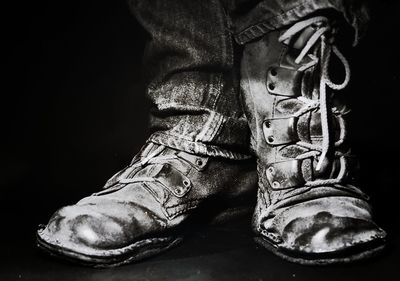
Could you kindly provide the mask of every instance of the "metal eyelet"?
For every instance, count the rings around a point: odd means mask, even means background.
[[[268,85],[268,89],[272,91],[275,89],[275,84],[273,83],[269,83]]]
[[[190,181],[186,179],[184,181],[183,179],[183,184],[185,187],[189,187],[190,185]]]
[[[280,187],[280,183],[276,181],[275,180],[272,184],[272,187],[276,189]]]
[[[203,165],[203,161],[200,159],[196,159],[195,163],[196,163],[197,166],[202,166]]]
[[[183,190],[181,189],[177,189],[179,188],[175,189],[175,193],[179,195],[183,193]]]

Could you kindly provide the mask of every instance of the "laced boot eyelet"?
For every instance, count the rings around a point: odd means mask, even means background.
[[[180,195],[184,192],[183,191],[182,189],[177,189],[179,188],[175,189],[175,193],[179,195]]]
[[[272,187],[275,189],[281,188],[279,187],[281,186],[279,182],[275,181],[272,183]]]
[[[184,181],[183,179],[183,184],[185,187],[189,187],[190,185],[190,181],[185,179]]]
[[[275,84],[273,83],[269,83],[268,85],[268,89],[272,91],[275,89]]]

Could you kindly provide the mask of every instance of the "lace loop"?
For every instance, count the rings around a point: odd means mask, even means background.
[[[312,59],[311,63],[307,64],[307,68],[320,62],[321,66],[321,73],[319,89],[319,102],[302,98],[306,105],[293,115],[298,116],[313,110],[319,107],[321,117],[322,139],[322,143],[319,147],[313,144],[302,142],[296,144],[310,150],[297,157],[297,159],[303,159],[312,156],[319,158],[316,168],[317,171],[321,169],[322,165],[327,158],[328,153],[331,146],[330,141],[331,141],[329,123],[329,114],[327,96],[327,87],[333,90],[340,90],[346,87],[350,80],[350,68],[347,60],[339,50],[332,42],[327,40],[326,35],[331,30],[327,17],[315,17],[296,23],[282,34],[279,38],[280,42],[288,43],[291,38],[305,29],[311,26],[316,26],[316,30],[311,36],[306,43],[295,60],[298,65],[307,54]],[[343,65],[345,72],[345,77],[342,83],[338,84],[331,81],[329,74],[329,64],[332,52],[336,55]],[[341,170],[341,176],[335,179],[319,180],[307,183],[308,186],[312,186],[324,184],[338,184],[346,173],[347,166],[343,157],[340,160],[343,170]],[[346,134],[344,126],[344,121],[340,119],[340,140],[335,143],[335,147],[341,145]],[[319,40],[320,57],[319,61],[313,54],[309,54],[311,49],[316,45]],[[304,66],[299,69],[304,70]]]

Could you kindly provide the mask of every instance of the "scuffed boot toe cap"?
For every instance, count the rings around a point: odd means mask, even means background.
[[[149,212],[135,205],[130,206],[129,210],[129,214],[122,212],[118,218],[110,215],[99,212],[87,205],[76,205],[62,208],[54,214],[47,225],[41,227],[38,231],[38,236],[39,244],[45,244],[46,247],[59,250],[59,252],[68,251],[86,255],[93,255],[97,256],[111,255],[115,252],[136,242],[144,233],[149,232],[153,228],[159,227],[158,223]],[[131,212],[135,213],[135,216],[129,216]]]
[[[328,212],[320,212],[314,215],[306,217],[300,217],[293,220],[286,225],[283,231],[282,236],[283,243],[282,246],[285,250],[303,255],[328,256],[347,256],[353,252],[361,252],[366,249],[373,247],[372,244],[382,244],[387,234],[372,222],[367,220],[355,218],[335,216]]]

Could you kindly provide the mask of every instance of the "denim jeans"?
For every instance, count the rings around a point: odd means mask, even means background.
[[[148,78],[147,94],[153,105],[150,115],[151,141],[191,153],[235,159],[249,158],[249,128],[242,108],[239,87],[239,66],[241,45],[258,38],[272,30],[281,28],[320,11],[330,10],[342,15],[346,22],[353,27],[355,43],[364,31],[369,16],[364,1],[355,0],[193,0],[129,0],[130,6],[139,23],[150,33],[144,56],[144,62]]]

